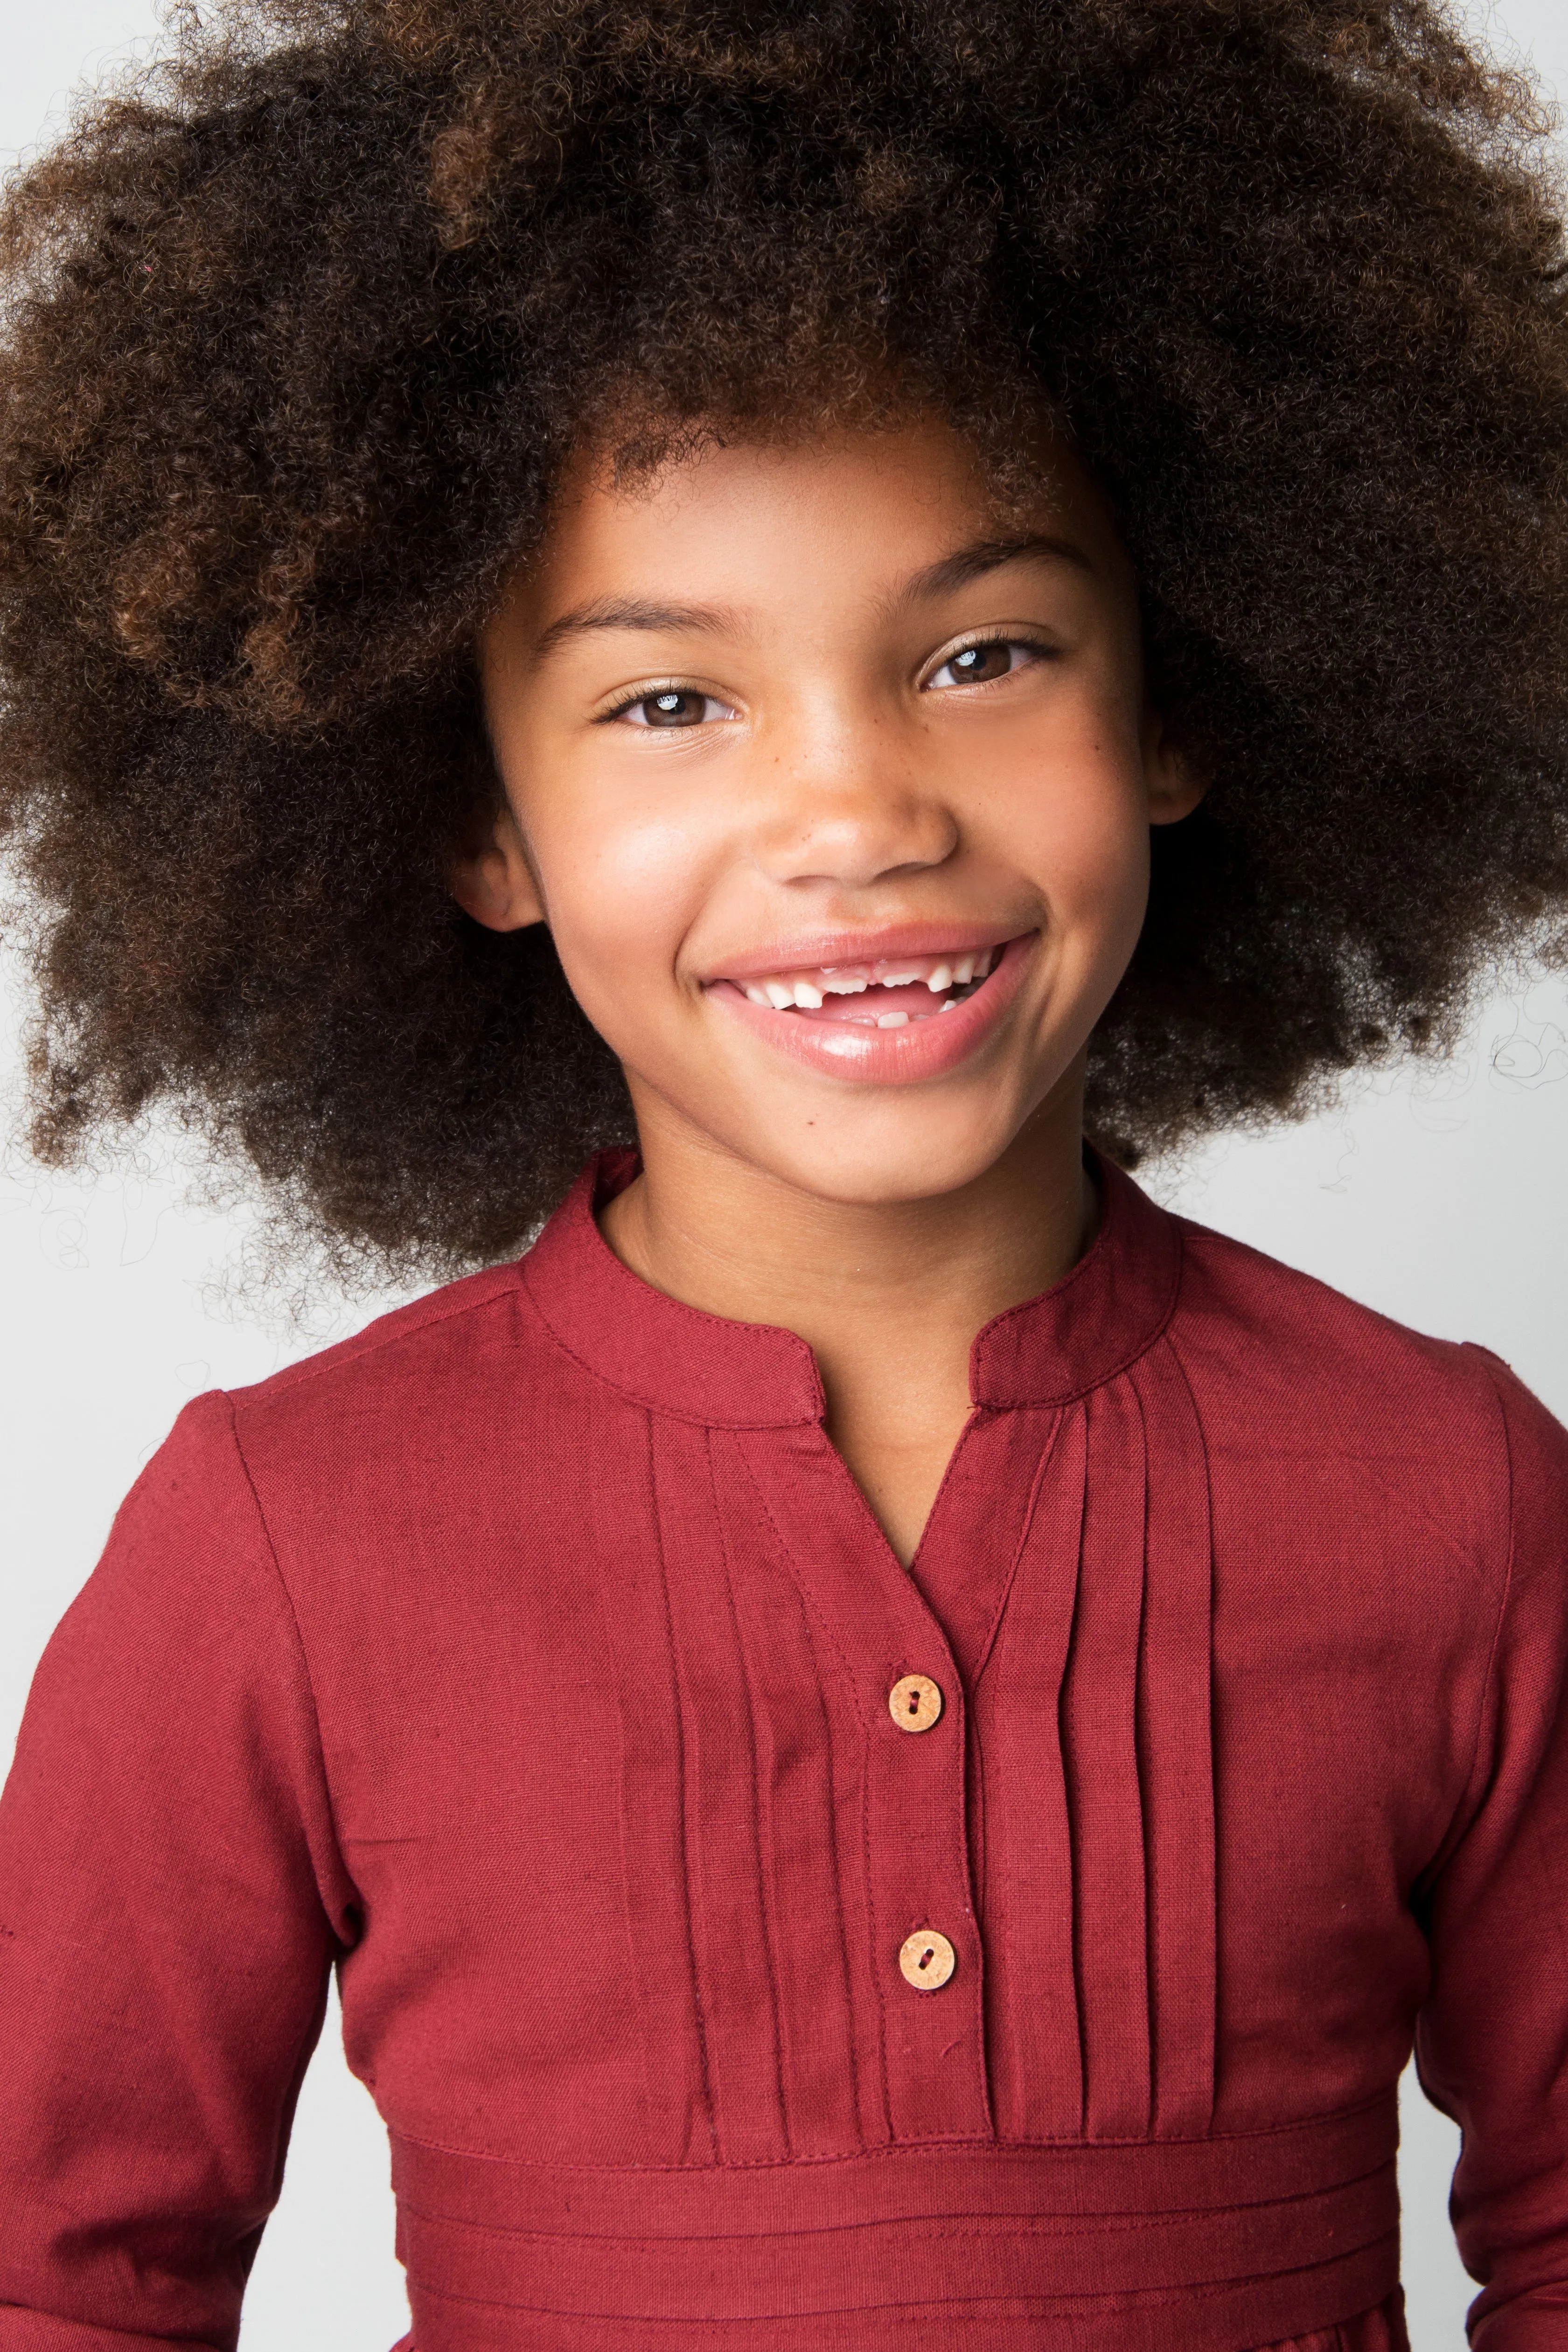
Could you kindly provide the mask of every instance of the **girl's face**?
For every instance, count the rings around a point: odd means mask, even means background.
[[[1059,446],[1032,510],[1000,515],[976,457],[944,423],[917,418],[892,431],[838,433],[801,445],[712,446],[626,490],[585,460],[561,497],[542,556],[522,571],[482,643],[483,693],[508,805],[493,835],[453,879],[460,904],[496,929],[547,921],[571,987],[626,1068],[640,1123],[720,1149],[816,1196],[867,1203],[926,1198],[973,1181],[997,1160],[1044,1101],[1080,1084],[1084,1045],[1130,958],[1145,908],[1149,824],[1183,815],[1197,798],[1144,702],[1134,579],[1099,498]]]

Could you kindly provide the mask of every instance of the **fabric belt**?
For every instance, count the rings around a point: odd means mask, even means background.
[[[1060,2145],[923,2144],[842,2158],[742,2168],[654,2170],[525,2164],[437,2148],[394,2135],[394,2173],[417,2352],[937,2352],[949,2346],[969,2352],[1237,2352],[1345,2321],[1380,2303],[1398,2285],[1397,2109],[1393,2094],[1354,2112],[1258,2134],[1184,2142]]]

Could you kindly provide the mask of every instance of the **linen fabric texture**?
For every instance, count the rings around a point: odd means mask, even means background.
[[[1395,2084],[1415,2041],[1427,2093],[1464,2126],[1454,2206],[1479,2352],[1568,2348],[1568,1438],[1495,1358],[1412,1335],[1246,1248],[1171,1217],[1105,1167],[1099,1238],[1063,1284],[986,1327],[972,1351],[973,1413],[907,1572],[826,1436],[814,1358],[793,1334],[708,1318],[644,1286],[607,1249],[594,1213],[634,1164],[607,1155],[520,1263],[453,1286],[253,1390],[197,1400],[140,1481],[41,1664],[0,1815],[0,2352],[228,2351],[335,1965],[349,2060],[388,2123],[416,2352],[1398,2352]],[[936,1992],[904,1980],[900,1947],[930,1929],[950,1939],[957,1966]],[[917,1736],[892,1720],[888,1693],[910,1674],[939,1685],[941,1717]]]

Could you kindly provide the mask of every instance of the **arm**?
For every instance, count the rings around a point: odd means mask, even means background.
[[[333,1952],[353,1935],[353,1894],[334,1843],[305,1659],[221,1396],[191,1406],[121,1511],[103,1560],[56,1633],[38,1670],[0,1811],[0,2352],[132,2352],[174,2344],[229,2351],[236,2342],[242,2289],[279,2184],[295,2095],[320,2029]]]
[[[1568,2352],[1568,1435],[1500,1364],[1495,1370],[1508,1447],[1511,1540],[1509,1576],[1467,1801],[1424,1900],[1435,1976],[1417,2033],[1417,2063],[1426,2095],[1461,2125],[1464,2141],[1450,2205],[1462,2258],[1483,2289],[1468,2319],[1475,2352]]]

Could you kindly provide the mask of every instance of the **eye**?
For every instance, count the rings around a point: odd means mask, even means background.
[[[925,690],[945,691],[956,687],[989,683],[1044,657],[1041,647],[1018,640],[994,639],[973,644],[948,656],[926,682]]]
[[[666,729],[690,729],[712,720],[733,718],[733,710],[714,697],[692,688],[669,687],[646,693],[607,715],[609,719],[641,727]]]

